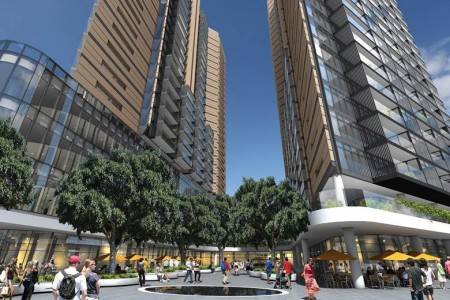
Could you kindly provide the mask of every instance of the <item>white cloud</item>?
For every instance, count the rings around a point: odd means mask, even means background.
[[[444,102],[447,109],[450,113],[450,37],[447,37],[432,45],[426,48],[422,49],[423,56],[425,61],[427,65],[428,70],[432,77],[441,98]]]

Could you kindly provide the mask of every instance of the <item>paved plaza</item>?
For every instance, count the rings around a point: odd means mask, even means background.
[[[357,300],[361,299],[368,300],[392,299],[397,300],[407,300],[411,299],[407,288],[386,289],[382,290],[372,289],[366,289],[362,290],[356,289],[327,289],[323,288],[317,295],[317,299],[344,300]],[[104,288],[101,292],[101,300],[147,300],[190,300],[202,298],[203,299],[234,299],[237,297],[220,297],[190,296],[168,295],[144,293],[139,291],[137,286],[125,286],[127,287]],[[274,285],[268,285],[263,280],[243,275],[230,277],[230,286],[266,288],[270,288]],[[287,295],[275,296],[241,297],[250,300],[254,299],[287,300],[296,299],[294,300],[304,299],[306,295],[304,286],[300,285],[294,285]],[[202,274],[203,282],[194,284],[210,286],[213,285],[222,286],[220,273],[213,274]],[[440,290],[435,290],[435,300],[446,299],[450,299],[450,289],[444,291]],[[165,284],[150,282],[151,286],[172,285],[183,285],[183,280],[180,278]],[[46,300],[51,299],[50,294],[39,294],[33,296],[32,300]],[[13,299],[20,299],[20,297],[16,297]]]

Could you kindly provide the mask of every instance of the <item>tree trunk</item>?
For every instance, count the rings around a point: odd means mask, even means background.
[[[116,258],[117,248],[114,242],[114,241],[110,242],[109,243],[110,250],[109,263],[109,270],[111,274],[113,274],[115,273],[116,263]]]
[[[218,247],[219,253],[219,265],[221,264],[224,258],[224,247],[220,246]]]
[[[186,248],[184,244],[179,244],[178,247],[181,261],[181,265],[185,265],[186,263]]]

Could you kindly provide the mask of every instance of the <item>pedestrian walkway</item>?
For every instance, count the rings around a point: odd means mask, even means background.
[[[404,300],[410,300],[411,298],[407,288],[397,288],[395,289],[386,289],[382,290],[372,289],[323,289],[317,295],[317,300],[377,300],[381,299]],[[233,299],[233,297],[211,297],[168,295],[143,293],[138,290],[138,285],[122,287],[106,288],[102,289],[101,299],[114,300],[121,300],[125,299],[130,300],[178,300],[217,299],[226,300]],[[229,286],[266,288],[272,288],[273,284],[268,284],[263,280],[255,278],[251,278],[245,274],[238,276],[231,276]],[[306,295],[304,287],[300,285],[295,285],[289,291],[290,295],[280,296],[271,296],[245,297],[246,300],[262,299],[279,300],[296,300],[303,299]],[[192,283],[194,284],[210,286],[212,285],[221,286],[222,277],[220,273],[210,274],[202,274],[203,283]],[[450,299],[450,289],[443,291],[441,290],[435,290],[435,300],[446,299]],[[189,283],[183,284],[182,278],[163,284],[154,282],[150,282],[150,286],[175,285],[189,285]],[[33,295],[33,300],[47,300],[51,298],[49,294]],[[14,297],[15,300],[21,297]]]

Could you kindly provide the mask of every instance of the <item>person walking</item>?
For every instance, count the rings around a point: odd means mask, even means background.
[[[447,278],[450,279],[450,256],[447,256],[447,259],[444,265],[445,271],[447,275]]]
[[[5,270],[6,276],[6,280],[5,284],[8,289],[9,294],[9,299],[12,300],[14,293],[15,289],[14,288],[14,276],[18,277],[19,276],[17,266],[17,261],[14,257],[9,264],[7,266]]]
[[[273,264],[271,260],[270,261],[270,257],[267,257],[267,259],[265,265],[265,270],[267,277],[266,283],[269,284],[270,284],[270,279],[273,267]]]
[[[445,289],[446,281],[447,281],[445,271],[439,259],[438,261],[437,259],[436,264],[437,268],[436,266],[437,275],[440,287],[440,288]]]
[[[229,274],[231,270],[231,266],[230,265],[227,261],[227,258],[225,257],[222,262],[221,265],[221,269],[223,276],[222,284],[229,284],[228,277],[229,279]]]
[[[80,258],[74,255],[69,257],[68,262],[69,266],[65,269],[57,273],[52,284],[52,288],[53,300],[64,300],[68,299],[77,300],[86,300],[87,294],[87,286],[86,279],[77,269],[80,263]]]
[[[200,265],[198,261],[194,261],[193,263],[194,279],[195,282],[203,282],[200,280],[201,276]]]
[[[433,282],[435,278],[435,277],[434,273],[425,260],[421,260],[420,263],[421,270],[425,273],[425,280],[423,293],[427,298],[429,300],[433,300]]]
[[[30,300],[33,293],[35,284],[38,280],[38,272],[36,264],[31,261],[29,262],[28,262],[25,270],[24,271],[22,279],[22,283],[24,287],[24,290],[22,296],[22,300]]]
[[[188,258],[190,259],[186,262],[186,276],[185,274],[184,282],[186,282],[188,277],[190,278],[189,283],[193,283],[193,278],[192,274],[193,270],[193,265],[192,258]]]
[[[409,267],[408,275],[409,281],[408,287],[410,288],[411,298],[413,300],[423,300],[423,290],[424,286],[423,278],[426,278],[426,275],[422,270],[415,266],[415,263],[413,259],[409,259],[407,263],[408,263]]]
[[[100,290],[100,286],[99,281],[100,279],[97,273],[95,272],[96,268],[96,262],[92,260],[86,260],[89,262],[89,266],[86,262],[85,264],[86,269],[87,268],[86,272],[87,294],[87,300],[94,300],[99,298]]]
[[[314,294],[320,290],[320,289],[315,278],[314,277],[313,263],[314,263],[312,258],[309,258],[306,265],[304,266],[304,270],[302,274],[305,280],[305,287],[307,292],[308,298],[308,300],[312,300],[315,298]]]
[[[288,257],[285,257],[283,265],[283,272],[284,272],[287,279],[287,284],[288,288],[291,288],[291,276],[293,273],[293,264],[289,261]]]
[[[145,285],[146,283],[145,272],[145,268],[144,259],[141,257],[138,262],[137,264],[137,268],[139,279],[139,283],[141,287]]]

